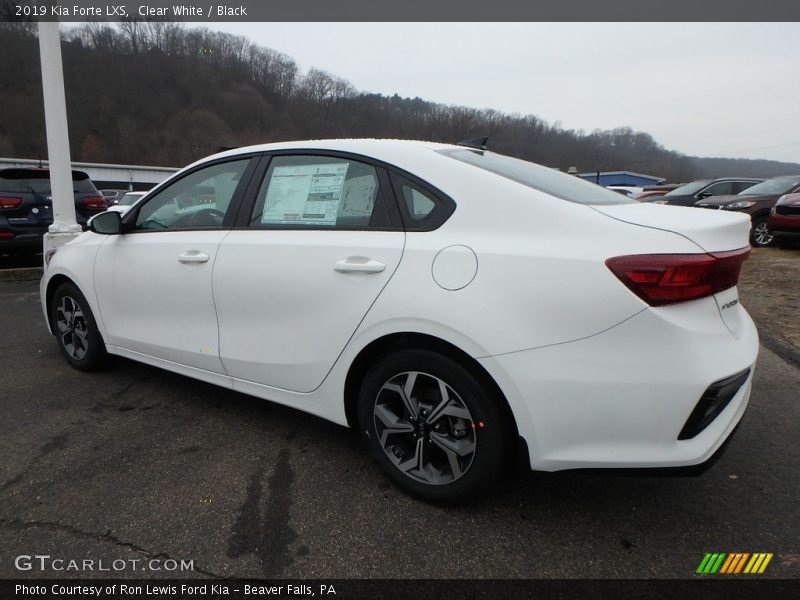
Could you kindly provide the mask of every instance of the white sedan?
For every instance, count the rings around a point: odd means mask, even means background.
[[[129,210],[134,204],[144,196],[148,192],[141,192],[131,191],[123,194],[115,204],[108,208],[109,211],[115,211],[123,214]]]
[[[192,164],[165,181],[124,215],[110,211],[96,217],[87,231],[51,256],[40,287],[46,321],[67,361],[80,370],[97,369],[112,353],[293,407],[360,430],[368,450],[388,477],[404,490],[431,501],[457,501],[487,488],[522,447],[533,469],[551,471],[576,468],[688,466],[706,462],[730,435],[747,407],[758,349],[757,330],[736,295],[740,266],[748,255],[748,216],[641,203],[555,170],[474,147],[396,140],[332,140],[271,144],[227,151]]]

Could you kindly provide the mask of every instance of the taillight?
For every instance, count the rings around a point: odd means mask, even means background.
[[[11,232],[0,231],[0,239],[11,239],[15,237],[15,233]]]
[[[90,208],[103,209],[107,208],[108,206],[106,199],[102,196],[89,196],[81,199],[81,203]]]
[[[18,208],[22,203],[22,198],[18,197],[0,197],[0,209],[11,209]]]
[[[634,293],[652,306],[662,306],[707,297],[736,286],[742,264],[750,255],[750,246],[742,249],[726,252],[702,254],[669,254],[635,255],[616,257],[606,260],[607,267]]]

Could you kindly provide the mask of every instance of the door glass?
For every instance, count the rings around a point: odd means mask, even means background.
[[[255,203],[250,222],[252,226],[302,228],[312,227],[325,228],[358,229],[385,225],[388,218],[380,198],[380,189],[376,169],[370,165],[344,158],[305,156],[277,156],[272,159]]]
[[[418,221],[423,219],[429,215],[435,207],[435,202],[425,194],[416,188],[406,185],[402,185],[402,190],[403,196],[407,209],[409,215],[413,221]]]
[[[733,193],[738,194],[743,191],[753,186],[755,182],[733,182]]]
[[[731,182],[720,182],[708,187],[702,191],[702,195],[719,196],[724,195],[728,195],[733,194]]]
[[[216,228],[221,227],[232,198],[250,159],[241,160],[209,166],[184,177],[153,196],[142,207],[137,217],[136,230],[158,230]]]

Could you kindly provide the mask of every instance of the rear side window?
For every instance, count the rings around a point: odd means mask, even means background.
[[[273,157],[257,196],[249,224],[254,227],[283,228],[363,229],[388,226],[389,220],[380,187],[378,172],[375,167],[351,159],[325,156],[300,155]]]
[[[396,198],[398,202],[404,226],[407,231],[431,231],[437,229],[452,215],[456,208],[455,202],[443,193],[424,182],[392,171],[390,177]]]
[[[402,185],[401,188],[404,202],[408,213],[412,221],[420,221],[429,215],[435,207],[435,202],[427,195],[423,192],[415,188],[408,185]]]
[[[753,186],[756,182],[752,182],[741,181],[737,182],[734,182],[732,187],[733,189],[733,194],[738,194],[747,189]]]
[[[491,172],[531,188],[574,203],[593,205],[607,205],[636,203],[636,201],[572,175],[568,175],[554,169],[526,161],[490,152],[466,149],[458,149],[436,150],[441,154]]]

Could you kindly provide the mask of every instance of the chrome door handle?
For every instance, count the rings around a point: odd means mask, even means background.
[[[208,254],[199,251],[191,250],[178,255],[178,261],[185,264],[196,263],[204,263],[208,261],[210,257]]]
[[[385,270],[386,266],[385,264],[367,257],[359,256],[351,256],[336,262],[334,270],[338,272],[344,272],[378,273]]]

